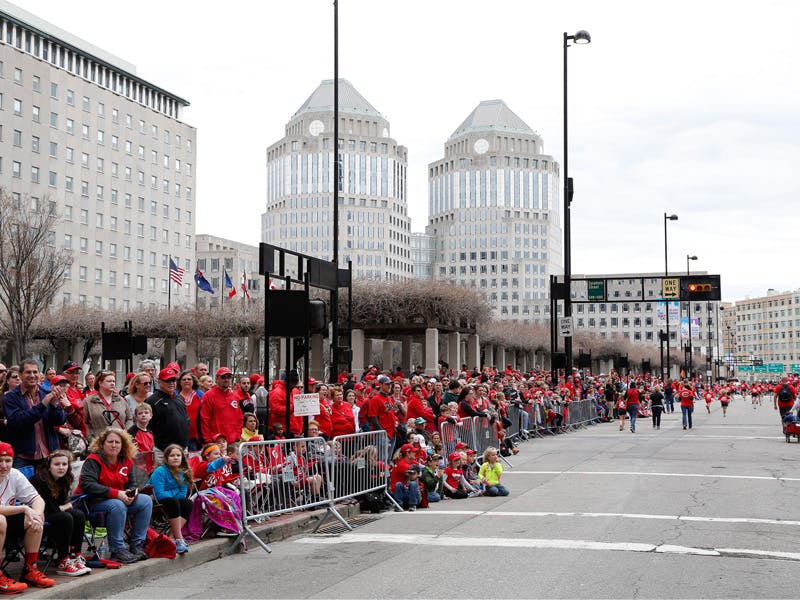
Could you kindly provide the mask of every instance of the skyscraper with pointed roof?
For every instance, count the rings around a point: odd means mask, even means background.
[[[495,318],[522,321],[542,321],[549,316],[549,275],[562,269],[559,166],[551,156],[544,154],[542,138],[501,100],[487,100],[480,103],[445,142],[445,157],[429,165],[429,221],[425,232],[435,240],[433,276],[485,292]]]
[[[407,149],[391,138],[389,122],[347,80],[339,79],[339,151],[341,162],[338,199],[339,203],[339,255],[342,268],[351,260],[355,278],[394,280],[412,276],[409,247],[410,223],[407,207]],[[333,80],[323,80],[286,124],[285,136],[267,149],[267,206],[262,218],[262,241],[327,260],[333,257],[332,203],[334,174],[333,129]]]

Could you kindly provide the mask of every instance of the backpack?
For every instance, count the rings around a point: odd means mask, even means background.
[[[778,393],[778,400],[786,402],[793,400],[793,396],[790,388],[788,384],[782,384],[782,385]]]

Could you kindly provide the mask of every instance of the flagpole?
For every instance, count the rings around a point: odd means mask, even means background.
[[[169,257],[168,268],[168,312],[172,311],[171,310],[171,270],[170,266],[172,263],[172,258],[170,253]]]
[[[226,271],[227,270],[223,269],[223,277],[222,279],[220,289],[221,287],[221,312],[224,312],[224,297],[226,293],[226,288],[225,284],[226,276]]]

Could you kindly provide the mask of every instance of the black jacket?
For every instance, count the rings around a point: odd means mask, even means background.
[[[184,448],[188,446],[189,436],[189,425],[190,421],[183,398],[173,397],[159,389],[145,401],[153,408],[153,417],[149,425],[154,437],[155,447],[162,450],[172,443],[177,444]]]

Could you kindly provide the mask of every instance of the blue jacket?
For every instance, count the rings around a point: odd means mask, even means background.
[[[188,487],[184,477],[182,476],[183,481],[180,485],[175,479],[170,472],[167,466],[161,465],[153,471],[148,483],[153,486],[153,492],[157,500],[161,500],[165,498],[183,498],[187,497]]]
[[[37,388],[39,395],[40,403],[30,408],[22,393],[22,386],[20,385],[4,394],[3,401],[3,411],[7,420],[7,437],[16,454],[34,456],[36,448],[34,424],[39,421],[43,421],[48,448],[53,451],[59,448],[59,438],[55,428],[62,425],[66,422],[66,414],[57,402],[52,402],[48,405],[43,405],[41,401],[47,394],[41,387]]]

